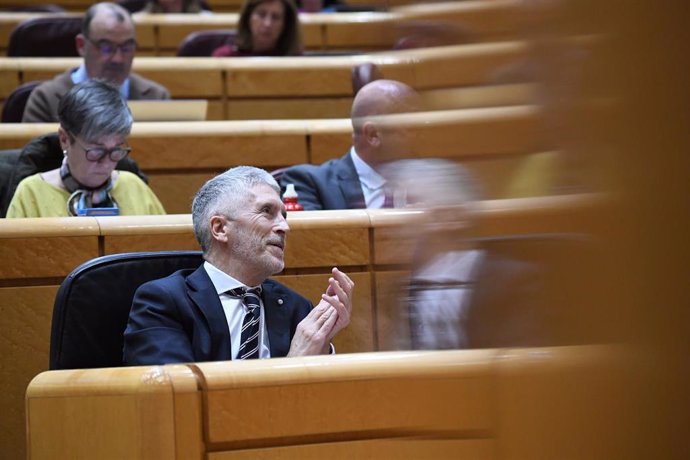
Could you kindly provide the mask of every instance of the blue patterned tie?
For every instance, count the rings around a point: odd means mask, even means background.
[[[239,359],[255,359],[259,358],[260,311],[261,303],[261,289],[240,287],[227,292],[232,296],[241,298],[246,311],[243,321],[241,332],[241,342],[237,357]]]

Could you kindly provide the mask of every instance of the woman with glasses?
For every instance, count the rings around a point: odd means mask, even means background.
[[[301,36],[297,10],[293,0],[245,0],[240,15],[237,36],[233,43],[224,45],[213,51],[212,55],[216,57],[282,56],[295,56],[303,53]]]
[[[136,175],[126,171],[115,171],[116,164],[132,151],[126,142],[132,126],[132,115],[118,89],[107,83],[97,80],[90,80],[73,87],[60,101],[58,111],[59,122],[58,135],[64,157],[60,168],[30,176],[20,182],[9,205],[7,217],[58,217],[62,216],[164,214],[164,210],[159,200],[147,185]]]

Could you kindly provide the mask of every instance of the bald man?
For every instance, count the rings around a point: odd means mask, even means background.
[[[351,114],[353,130],[353,145],[347,154],[340,158],[328,161],[320,165],[297,165],[286,170],[281,179],[283,189],[289,184],[294,184],[301,204],[305,210],[324,210],[392,207],[393,203],[384,178],[380,175],[379,170],[383,164],[406,156],[408,148],[404,134],[381,122],[378,116],[418,111],[421,107],[419,95],[408,85],[392,80],[376,80],[361,88],[353,102]]]
[[[82,32],[75,37],[75,45],[83,61],[79,68],[69,70],[40,85],[33,90],[27,102],[23,116],[22,122],[58,122],[57,110],[60,99],[75,85],[89,79],[100,79],[108,81],[119,87],[124,98],[130,100],[157,99],[171,99],[167,89],[156,83],[130,72],[137,45],[135,35],[135,27],[129,12],[118,4],[110,3],[98,3],[91,6],[84,15],[82,26]]]

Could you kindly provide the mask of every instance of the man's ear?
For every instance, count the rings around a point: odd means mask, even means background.
[[[363,124],[362,131],[365,139],[367,143],[373,147],[380,147],[381,141],[378,128],[377,128],[376,124],[370,121],[368,121]]]
[[[82,33],[80,33],[75,36],[75,44],[78,54],[82,57],[83,57],[85,53],[86,39]]]
[[[210,220],[210,229],[212,238],[216,241],[223,243],[228,243],[230,236],[230,230],[227,224],[228,222],[226,217],[218,215],[213,215]]]

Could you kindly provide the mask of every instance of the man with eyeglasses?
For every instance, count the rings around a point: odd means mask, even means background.
[[[129,100],[150,100],[171,99],[167,89],[157,83],[130,72],[137,46],[134,23],[128,11],[119,5],[112,3],[97,3],[90,7],[85,14],[82,25],[82,32],[75,37],[75,42],[78,52],[83,58],[83,62],[77,69],[70,69],[35,88],[28,99],[23,116],[22,122],[58,122],[57,110],[60,99],[75,85],[90,79],[102,79],[118,86],[123,97]]]

